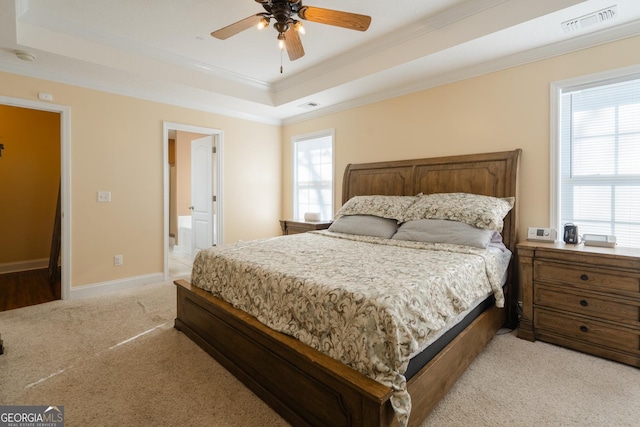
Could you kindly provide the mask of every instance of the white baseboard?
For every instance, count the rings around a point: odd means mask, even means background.
[[[48,268],[49,258],[44,258],[40,259],[3,263],[0,264],[0,274],[16,272],[33,270],[38,269]]]
[[[89,297],[102,295],[117,291],[164,281],[164,273],[156,273],[111,281],[94,284],[75,287],[72,287],[70,291],[70,299]]]

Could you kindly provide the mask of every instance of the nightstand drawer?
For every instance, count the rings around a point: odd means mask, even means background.
[[[588,342],[605,347],[610,348],[638,353],[640,350],[640,330],[627,329],[623,328],[615,328],[604,323],[589,319],[571,316],[556,312],[543,309],[535,309],[534,314],[534,324],[536,329],[551,331],[561,334],[570,338]]]
[[[609,298],[587,292],[574,291],[569,288],[558,288],[542,285],[538,285],[534,291],[534,305],[566,310],[575,313],[586,315],[619,322],[623,322],[633,326],[640,326],[640,301],[627,301],[623,299]]]
[[[534,281],[539,281],[555,283],[564,283],[577,286],[594,286],[631,292],[640,293],[640,276],[631,273],[627,274],[619,271],[595,270],[578,266],[536,260],[534,263]]]

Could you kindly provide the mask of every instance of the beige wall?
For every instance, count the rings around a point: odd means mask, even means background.
[[[291,140],[293,136],[335,127],[335,155],[336,163],[335,202],[336,209],[341,206],[341,187],[344,168],[349,163],[416,158],[509,150],[522,147],[519,207],[519,239],[525,239],[527,226],[549,226],[550,128],[550,83],[561,80],[636,64],[640,62],[640,36],[593,48],[473,78],[292,125],[286,126],[283,133],[283,215],[290,216],[292,212],[291,175]]]
[[[36,101],[38,91],[53,94],[55,104],[69,107],[71,112],[71,287],[157,273],[163,271],[163,121],[220,129],[223,133],[224,161],[223,190],[225,242],[278,235],[281,200],[281,131],[280,127],[131,98],[63,84],[0,72],[0,95]],[[112,191],[112,203],[96,203],[98,190]],[[113,267],[113,258],[117,253],[124,255],[124,266]]]
[[[578,52],[458,82],[284,127],[273,126],[1,72],[0,95],[35,101],[38,92],[52,93],[56,104],[67,106],[71,109],[71,283],[73,287],[162,272],[163,266],[163,205],[162,122],[166,121],[223,130],[223,169],[224,243],[271,236],[280,234],[277,219],[291,216],[291,136],[335,128],[336,208],[340,206],[342,172],[347,163],[496,151],[522,148],[520,207],[520,237],[529,225],[543,226],[549,223],[549,84],[555,81],[635,64],[640,60],[640,36]],[[96,203],[97,190],[112,191],[112,203]],[[112,257],[117,254],[124,254],[124,266],[114,267]]]
[[[17,263],[49,259],[56,211],[60,176],[60,114],[10,106],[0,105],[0,144],[4,145],[0,162],[0,264]]]

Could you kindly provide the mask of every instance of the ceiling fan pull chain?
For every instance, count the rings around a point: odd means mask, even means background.
[[[281,56],[280,72],[282,75],[283,71],[283,61],[282,59],[283,55],[283,51],[282,49],[280,50]]]

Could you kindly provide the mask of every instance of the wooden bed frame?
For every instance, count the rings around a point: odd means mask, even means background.
[[[177,288],[177,315],[175,326],[206,351],[290,423],[297,426],[396,426],[397,419],[389,401],[391,389],[377,382],[289,336],[274,331],[259,322],[253,317],[183,280],[175,281]],[[424,159],[348,165],[344,174],[342,198],[344,202],[356,195],[409,195],[445,192],[466,192],[501,197],[516,196],[518,168],[521,149],[513,151]],[[516,295],[510,284],[515,282],[511,266],[506,285],[506,309],[491,307],[484,312],[406,383],[413,402],[409,425],[417,426],[423,421],[505,322],[514,306]],[[505,245],[515,253],[517,215],[515,206],[505,219],[503,238]]]

